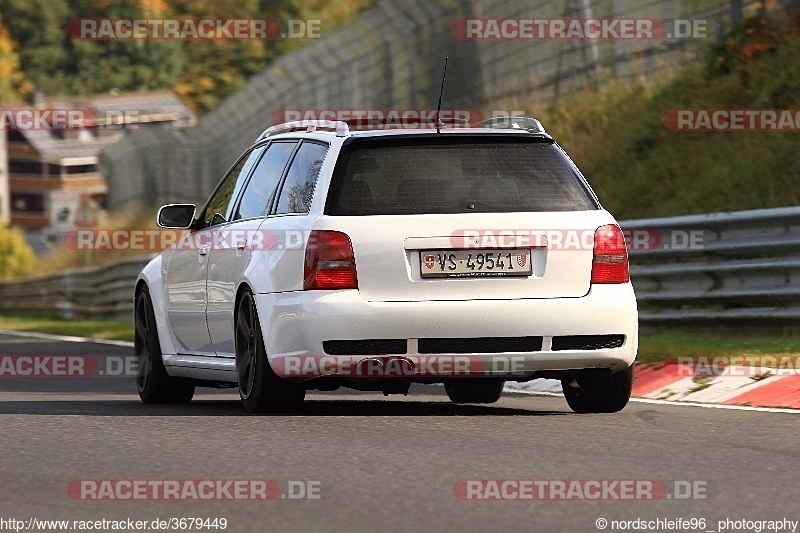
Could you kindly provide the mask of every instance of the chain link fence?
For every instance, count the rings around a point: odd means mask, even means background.
[[[668,38],[653,40],[460,40],[452,28],[459,19],[494,18],[690,19],[707,20],[708,38],[715,39],[732,23],[764,2],[741,0],[386,0],[305,47],[281,56],[192,128],[177,130],[152,129],[136,133],[101,153],[100,168],[109,185],[108,205],[110,209],[152,206],[173,201],[202,203],[233,161],[269,123],[274,112],[287,109],[435,109],[444,57],[450,56],[443,109],[510,110],[546,106],[564,96],[594,85],[608,78],[652,77],[671,69],[691,55],[686,41]]]

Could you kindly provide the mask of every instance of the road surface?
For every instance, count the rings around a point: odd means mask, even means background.
[[[633,403],[617,415],[572,415],[563,398],[507,394],[494,406],[459,406],[449,403],[440,386],[415,386],[408,397],[349,392],[309,393],[303,412],[289,416],[249,416],[241,410],[235,390],[201,392],[186,406],[147,406],[139,403],[130,377],[36,378],[0,376],[0,527],[3,519],[140,520],[199,517],[227,519],[227,531],[574,531],[598,531],[598,518],[608,520],[605,531],[613,531],[611,520],[706,519],[705,528],[698,522],[684,524],[683,531],[718,531],[718,520],[798,520],[798,465],[800,461],[798,415]],[[88,479],[96,491],[114,481],[212,480],[274,480],[278,489],[268,501],[94,500],[98,493],[67,491]],[[0,335],[0,355],[86,355],[98,361],[130,357],[131,348],[90,343],[69,343]],[[466,480],[539,480],[547,500],[487,501],[474,499],[492,495],[492,483],[472,481],[470,499],[464,500]],[[607,484],[615,480],[668,490],[654,499],[597,501],[587,497],[593,482]],[[557,490],[564,487],[584,489],[584,500],[564,499]],[[525,485],[516,481],[503,485],[506,498]],[[293,500],[303,488],[313,499]],[[620,486],[607,494],[621,496]],[[692,487],[687,496],[676,489]]]

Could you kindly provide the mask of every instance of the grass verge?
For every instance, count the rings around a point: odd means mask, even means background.
[[[54,317],[29,317],[5,315],[0,315],[0,330],[11,330],[93,338],[93,339],[134,341],[133,322],[110,320],[67,320]]]
[[[791,337],[755,335],[713,335],[690,332],[679,330],[670,330],[654,334],[640,336],[639,351],[637,360],[643,362],[655,362],[677,357],[752,356],[800,355],[800,339]]]

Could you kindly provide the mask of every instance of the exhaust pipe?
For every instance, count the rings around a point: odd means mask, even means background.
[[[408,357],[397,356],[381,357],[371,356],[360,360],[355,366],[355,372],[354,377],[377,378],[407,378],[415,376],[416,363]]]

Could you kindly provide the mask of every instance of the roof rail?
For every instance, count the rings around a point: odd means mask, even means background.
[[[320,120],[302,120],[300,121],[294,121],[272,126],[264,130],[258,137],[256,141],[278,134],[296,131],[300,131],[313,132],[319,130],[335,131],[337,137],[343,137],[349,135],[349,127],[347,123],[342,121]]]
[[[481,122],[476,126],[484,128],[509,129],[519,129],[528,131],[532,133],[546,133],[546,132],[541,122],[534,118],[530,117],[497,117]]]

